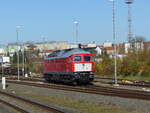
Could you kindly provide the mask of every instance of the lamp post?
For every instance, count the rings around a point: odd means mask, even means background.
[[[20,73],[19,70],[20,72],[19,67],[19,49],[20,51],[19,46],[19,29],[24,26],[16,26],[16,32],[17,44],[17,61],[18,73],[18,82],[20,80],[19,75],[20,77]]]
[[[79,22],[78,21],[74,21],[75,27],[76,27],[75,30],[76,44],[78,44],[78,28]]]
[[[4,74],[3,67],[3,56],[1,56],[1,64],[2,68],[1,66],[2,72],[2,78]]]
[[[25,68],[25,64],[24,51],[24,44],[23,42],[22,49],[22,73],[24,77],[25,69],[24,66]]]
[[[43,40],[43,49],[44,55],[43,55],[45,58],[46,54],[46,45],[45,36],[42,36]]]
[[[117,56],[116,43],[116,23],[114,22],[116,22],[115,18],[116,20],[115,15],[115,0],[110,0],[108,1],[112,2],[112,17],[113,31],[113,39],[114,53],[114,82],[115,82],[114,86],[118,86],[117,75]]]

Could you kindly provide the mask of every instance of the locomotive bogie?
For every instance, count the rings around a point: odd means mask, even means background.
[[[83,73],[77,72],[79,73],[61,73],[52,72],[48,73],[45,73],[44,75],[45,79],[49,82],[56,82],[71,83],[75,83],[76,82],[78,84],[87,84],[91,82],[91,80],[92,82],[94,78],[94,74],[92,73],[86,72],[88,73],[81,72]]]

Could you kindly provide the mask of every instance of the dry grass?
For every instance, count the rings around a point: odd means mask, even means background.
[[[67,107],[71,108],[76,109],[82,112],[95,113],[143,113],[138,111],[133,111],[120,108],[119,108],[115,106],[107,105],[99,104],[91,103],[86,101],[78,100],[63,96],[49,96],[39,95],[34,93],[23,91],[16,91],[17,94],[33,98],[40,101],[44,102],[48,104],[57,105],[65,107]]]

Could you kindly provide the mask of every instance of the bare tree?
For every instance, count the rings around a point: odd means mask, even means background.
[[[146,38],[143,36],[135,36],[135,41],[138,42],[142,42],[146,41]]]

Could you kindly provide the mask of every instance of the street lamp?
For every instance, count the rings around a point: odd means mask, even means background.
[[[19,77],[20,74],[19,69],[19,49],[20,51],[19,46],[19,32],[20,28],[24,27],[20,25],[18,26],[16,26],[16,32],[17,44],[17,61],[18,73],[18,82],[20,80]]]
[[[76,31],[75,34],[76,40],[76,44],[78,44],[78,28],[79,22],[78,21],[74,21],[75,27],[76,27],[75,30]]]
[[[45,58],[46,54],[46,45],[45,36],[42,36],[43,40],[43,49],[44,55],[43,55]]]
[[[4,74],[3,67],[3,56],[1,56],[1,64],[2,68],[1,66],[2,72],[2,78]]]
[[[22,69],[22,70],[23,77],[25,72],[23,71],[25,71],[24,66],[25,68],[25,64],[24,51],[24,42],[22,45],[22,66],[23,64]]]
[[[114,50],[114,82],[115,82],[114,86],[118,86],[117,77],[117,56],[116,43],[116,27],[115,18],[116,20],[115,15],[115,0],[110,0],[108,1],[112,2],[112,17],[113,31],[113,36]]]

